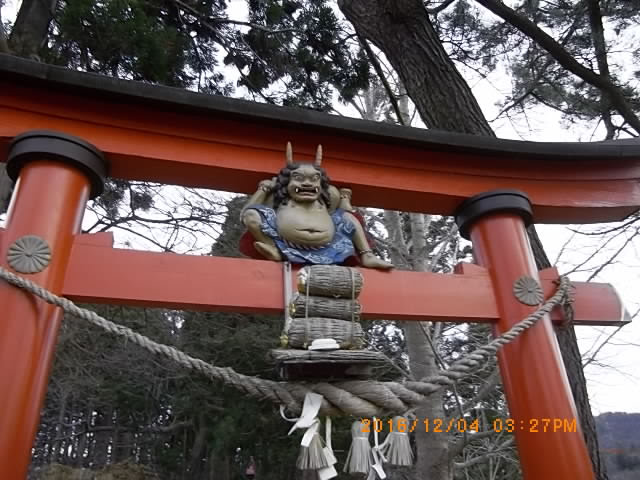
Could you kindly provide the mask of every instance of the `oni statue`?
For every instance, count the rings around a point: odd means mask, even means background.
[[[251,197],[241,212],[241,218],[253,240],[252,246],[262,257],[270,260],[306,264],[344,264],[356,257],[364,268],[392,269],[391,264],[376,257],[371,250],[366,233],[350,202],[351,193],[349,189],[338,189],[331,185],[325,170],[321,167],[322,157],[322,147],[318,146],[314,164],[294,163],[291,144],[287,143],[286,163],[277,176],[260,182],[258,189]]]

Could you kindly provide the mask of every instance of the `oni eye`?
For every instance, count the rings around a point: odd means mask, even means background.
[[[292,176],[293,179],[297,181],[299,181],[303,179],[302,175],[301,175],[298,173],[293,173]]]
[[[315,174],[314,176],[313,174],[312,180],[314,181],[318,181],[320,180],[320,176],[319,174]]]

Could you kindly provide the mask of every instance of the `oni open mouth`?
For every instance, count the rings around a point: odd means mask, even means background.
[[[297,194],[306,195],[315,195],[319,193],[319,188],[317,187],[296,187],[295,191]]]

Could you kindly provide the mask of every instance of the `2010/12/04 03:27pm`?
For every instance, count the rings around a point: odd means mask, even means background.
[[[443,418],[407,419],[403,417],[392,419],[384,420],[377,418],[370,419],[366,418],[361,419],[361,432],[368,433],[375,431],[379,433],[385,431],[403,433],[411,433],[418,429],[423,429],[427,432],[440,433],[451,433],[476,432],[490,430],[497,432],[506,432],[510,433],[518,431],[533,433],[556,433],[560,432],[567,433],[577,433],[577,423],[575,418],[570,419],[564,418],[533,418],[522,420],[511,418],[497,418],[489,422],[482,422],[478,419],[456,418]]]

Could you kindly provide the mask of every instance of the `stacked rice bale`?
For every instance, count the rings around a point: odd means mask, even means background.
[[[314,265],[302,268],[297,277],[297,293],[291,298],[287,314],[286,330],[282,338],[283,348],[271,350],[270,357],[277,365],[281,376],[287,380],[306,379],[365,379],[374,376],[374,368],[388,367],[388,360],[382,353],[363,349],[364,335],[360,320],[362,308],[357,299],[363,287],[363,278],[357,269],[339,266]],[[318,343],[324,344],[318,349]]]
[[[364,335],[360,322],[361,306],[357,299],[362,289],[363,283],[362,275],[355,269],[347,267],[324,265],[306,266],[300,270],[297,277],[297,287],[298,293],[293,296],[289,305],[289,313],[291,317],[287,334],[289,348],[307,349],[315,339],[334,339],[341,349],[362,349]]]

